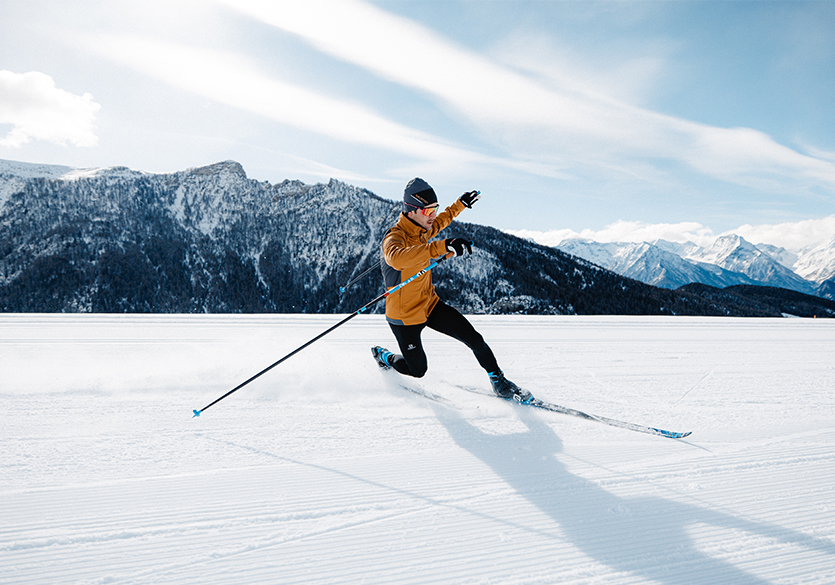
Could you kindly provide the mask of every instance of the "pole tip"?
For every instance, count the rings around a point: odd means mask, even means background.
[[[199,417],[202,411],[194,410],[193,409],[194,416],[193,414],[193,418],[195,417]]]

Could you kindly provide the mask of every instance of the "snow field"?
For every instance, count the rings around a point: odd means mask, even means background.
[[[677,442],[513,405],[488,396],[489,382],[466,348],[431,331],[423,333],[431,368],[425,379],[409,380],[378,371],[369,354],[371,344],[394,345],[382,316],[360,316],[195,418],[190,414],[337,322],[340,316],[0,315],[0,454],[0,584],[138,583],[363,583],[826,584],[835,582],[835,365],[835,323],[826,320],[585,317],[471,317],[510,378],[543,399],[613,418],[694,433]],[[404,390],[403,385],[444,396],[452,405],[439,404]]]

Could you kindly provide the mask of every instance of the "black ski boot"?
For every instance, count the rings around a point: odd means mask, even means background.
[[[391,368],[394,354],[382,347],[378,346],[374,346],[371,350],[374,358],[381,369],[387,370]]]
[[[500,370],[488,373],[494,392],[498,397],[524,404],[530,402],[533,398],[530,392],[519,387],[514,383],[506,378]]]

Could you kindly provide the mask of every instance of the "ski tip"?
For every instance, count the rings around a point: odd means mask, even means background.
[[[194,410],[193,409],[194,416],[193,414],[193,418],[195,417],[199,417],[202,411]]]
[[[684,438],[690,436],[693,432],[676,432],[650,427],[648,427],[649,432],[665,437],[675,439],[679,439]]]

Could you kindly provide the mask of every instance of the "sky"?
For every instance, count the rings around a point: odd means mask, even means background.
[[[482,190],[482,201],[458,219],[511,231],[554,245],[563,237],[580,236],[603,241],[692,240],[702,244],[726,232],[792,249],[835,238],[835,2],[819,1],[575,1],[157,0],[4,0],[0,5],[0,159],[81,167],[123,166],[150,172],[173,172],[226,160],[240,161],[251,178],[275,183],[291,178],[313,183],[337,179],[398,201],[408,180],[418,175],[433,185],[443,205],[472,189]]]

